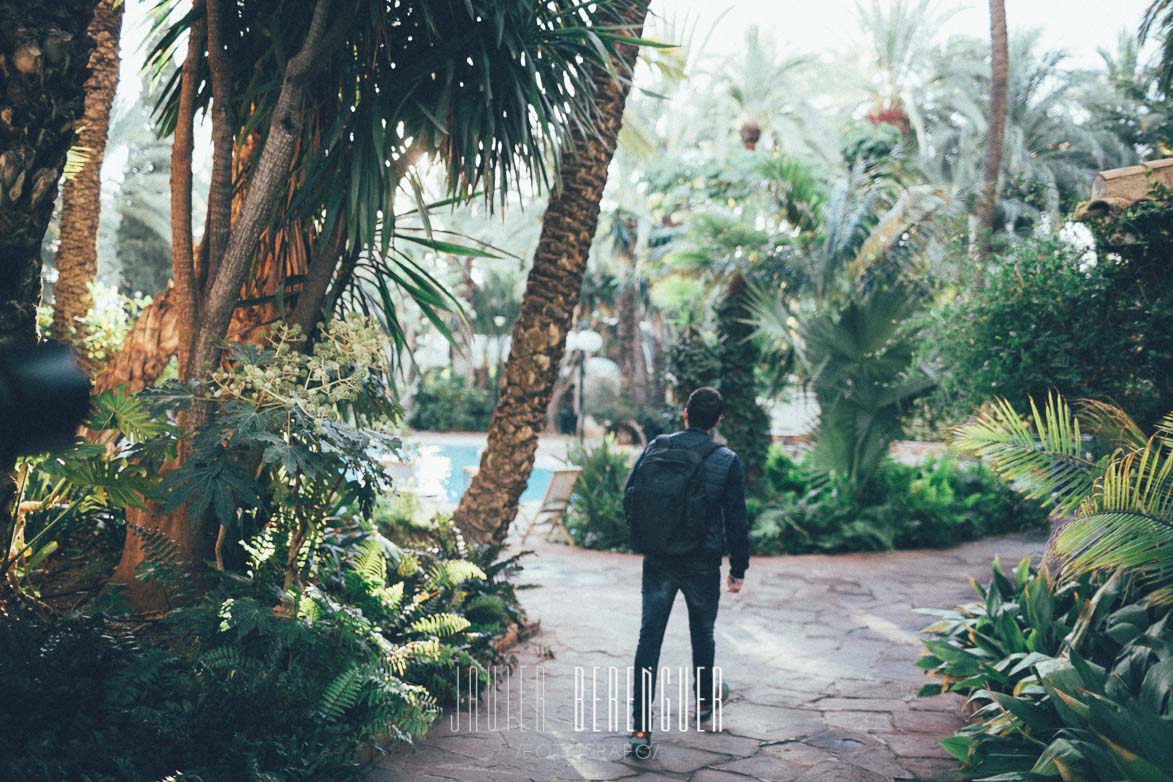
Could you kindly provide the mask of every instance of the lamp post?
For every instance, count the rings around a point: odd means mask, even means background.
[[[584,401],[585,363],[588,355],[599,351],[603,345],[603,339],[601,335],[590,330],[568,332],[566,348],[576,353],[578,377],[575,388],[576,435],[581,444],[584,439]]]

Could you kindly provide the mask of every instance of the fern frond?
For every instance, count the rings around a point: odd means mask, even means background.
[[[468,629],[471,625],[468,619],[460,615],[449,613],[441,613],[423,617],[415,621],[410,628],[412,632],[439,637],[444,637],[454,635]]]
[[[338,675],[324,690],[317,709],[324,719],[330,721],[339,721],[343,715],[357,704],[363,688],[363,684],[367,677],[366,672],[362,666],[355,665]]]
[[[1051,504],[1058,513],[1072,513],[1092,491],[1098,464],[1085,455],[1082,449],[1080,422],[1071,412],[1067,402],[1059,395],[1049,395],[1044,410],[1040,412],[1034,400],[1030,399],[1031,417],[1029,421],[1018,415],[1007,400],[998,397],[972,422],[955,428],[955,442],[958,447],[974,454],[989,464],[997,474],[1011,482],[1027,498]]]
[[[385,587],[375,590],[374,594],[388,610],[393,611],[397,609],[402,602],[404,594],[404,582],[401,581],[390,587]]]
[[[240,668],[242,664],[242,657],[240,648],[230,646],[221,646],[209,650],[200,657],[200,663],[211,670],[235,670]]]
[[[384,586],[386,582],[386,575],[387,563],[382,547],[378,541],[372,538],[368,538],[360,545],[358,554],[352,561],[352,567],[367,583],[380,587]]]
[[[429,589],[440,588],[451,588],[466,580],[473,579],[483,580],[486,576],[483,570],[477,565],[466,560],[448,560],[437,563],[429,570],[427,582]]]

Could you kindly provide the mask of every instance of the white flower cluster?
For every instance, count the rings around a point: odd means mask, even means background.
[[[362,397],[370,392],[371,382],[386,376],[388,365],[384,336],[373,318],[353,314],[324,326],[310,354],[300,348],[305,339],[298,327],[277,323],[269,336],[270,349],[263,352],[256,361],[241,360],[212,374],[211,383],[213,396],[223,399],[246,399],[261,408],[297,408],[315,420],[334,420],[340,417],[339,406],[361,403]]]

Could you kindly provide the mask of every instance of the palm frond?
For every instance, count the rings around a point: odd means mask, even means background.
[[[1030,420],[1022,418],[1007,400],[998,397],[971,422],[955,428],[955,443],[961,449],[972,452],[992,467],[997,474],[1013,483],[1024,496],[1053,506],[1054,512],[1063,514],[1072,512],[1092,493],[1098,465],[1084,453],[1080,423],[1072,413],[1065,399],[1059,395],[1049,395],[1042,413],[1034,401],[1030,399],[1031,415]]]
[[[1143,588],[1154,591],[1156,600],[1167,599],[1173,604],[1173,448],[1155,436],[1143,448],[1112,460],[1097,483],[1095,492],[1082,503],[1077,518],[1062,529],[1055,542],[1056,551],[1065,558],[1064,569],[1074,575],[1096,571],[1126,569]]]
[[[1122,409],[1116,405],[1098,400],[1084,399],[1077,400],[1078,418],[1084,426],[1084,430],[1095,435],[1108,449],[1121,449],[1128,451],[1143,449],[1147,443],[1147,439],[1143,432],[1133,419]]]

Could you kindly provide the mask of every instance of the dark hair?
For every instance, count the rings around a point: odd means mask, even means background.
[[[702,387],[693,391],[689,397],[686,406],[689,426],[704,429],[710,429],[716,425],[724,410],[724,403],[720,393],[713,387]]]

